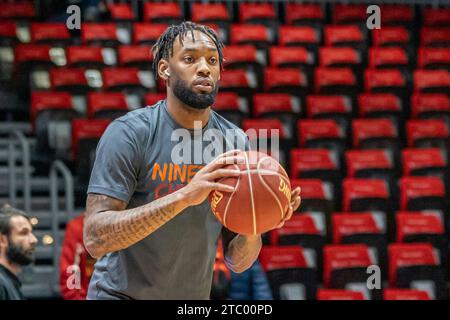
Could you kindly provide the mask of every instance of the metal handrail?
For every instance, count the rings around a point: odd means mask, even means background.
[[[16,151],[15,147],[17,139],[19,143],[21,148],[22,153],[22,157],[21,161],[23,169],[23,183],[22,187],[24,200],[24,210],[29,213],[31,210],[31,180],[30,176],[31,172],[30,157],[30,145],[24,134],[20,131],[14,130],[10,135],[11,138],[8,145],[9,149],[8,158],[9,180],[9,197],[12,205],[16,207],[17,184],[16,177],[17,179],[16,170]]]
[[[52,233],[54,238],[53,247],[53,265],[56,267],[59,263],[59,253],[58,249],[60,248],[59,233],[59,216],[60,214],[58,206],[59,201],[58,188],[58,173],[61,173],[64,180],[65,202],[66,208],[65,213],[68,218],[74,211],[74,188],[73,177],[70,171],[62,161],[57,160],[52,163],[49,176],[50,184],[51,216],[52,224],[51,222]],[[56,288],[59,281],[59,275],[56,274],[53,281],[52,289]]]

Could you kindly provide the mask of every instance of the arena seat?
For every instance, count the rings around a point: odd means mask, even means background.
[[[377,29],[372,30],[372,42],[375,47],[381,47],[398,46],[405,47],[409,46],[412,38],[410,31],[406,27],[400,26],[383,26],[383,28]]]
[[[135,14],[132,7],[130,3],[108,3],[106,7],[108,11],[110,18],[111,19],[115,21],[133,21],[136,19]]]
[[[425,290],[429,293],[432,299],[448,299],[448,291],[443,272],[440,266],[439,256],[436,253],[431,244],[416,243],[412,244],[391,244],[388,246],[389,262],[389,282],[392,287],[405,288]]]
[[[314,83],[315,93],[320,94],[343,95],[354,95],[358,92],[358,88],[359,84],[355,74],[351,68],[332,68],[319,67],[315,68],[314,77],[315,81]]]
[[[320,281],[322,277],[322,269],[323,261],[322,257],[323,247],[327,242],[327,228],[324,213],[320,212],[303,212],[300,214],[295,214],[290,220],[286,222],[282,228],[272,230],[270,233],[270,244],[274,246],[289,246],[298,245],[303,248],[313,250],[317,263],[317,276]]]
[[[327,216],[336,209],[336,205],[335,200],[333,186],[328,182],[323,181],[319,179],[312,179],[291,179],[291,187],[301,187],[302,197],[302,205],[300,209],[303,212],[319,212],[327,214]]]
[[[343,195],[343,205],[342,207],[343,211],[353,212],[360,211],[379,211],[386,212],[388,215],[394,213],[394,205],[392,199],[392,193],[387,183],[383,179],[369,178],[344,178],[342,183]]]
[[[166,99],[166,93],[146,93],[144,96],[144,105],[149,106],[151,106],[157,103],[158,101]]]
[[[346,67],[351,69],[356,72],[360,72],[361,66],[363,62],[363,55],[357,49],[350,47],[320,47],[319,50],[319,62],[321,67]]]
[[[372,48],[369,48],[369,68],[401,68],[405,69],[410,67],[411,62],[410,61],[406,50],[400,47],[376,47]]]
[[[236,93],[232,92],[219,92],[212,108],[214,110],[227,119],[240,127],[244,118],[248,117],[249,111],[248,101],[244,99],[239,97]]]
[[[118,47],[118,61],[121,66],[138,67],[139,69],[146,70],[151,69],[153,61],[153,56],[151,52],[151,47],[148,45],[126,45]]]
[[[370,265],[377,264],[377,259],[374,252],[370,250],[368,246],[363,244],[349,244],[345,245],[328,245],[324,247],[324,288],[346,289],[349,290],[362,291],[366,299],[370,299],[366,283],[367,279],[367,275],[366,270]]]
[[[406,148],[402,150],[402,158],[403,176],[429,176],[434,175],[440,177],[443,181],[447,181],[448,167],[447,157],[443,151],[437,148]]]
[[[380,6],[381,13],[382,11],[383,13],[381,17],[381,25],[402,25],[409,26],[413,25],[415,13],[413,7],[409,5],[393,4],[384,4]]]
[[[335,212],[332,216],[333,244],[365,244],[370,248],[374,248],[376,251],[383,279],[387,279],[387,251],[388,235],[386,215],[382,212],[361,212],[343,213]]]
[[[296,3],[288,2],[285,7],[285,20],[288,25],[302,25],[306,24],[319,25],[323,25],[325,18],[325,10],[323,6],[317,3]]]
[[[255,46],[260,49],[264,49],[271,45],[275,41],[274,36],[266,26],[258,24],[232,24],[230,27],[230,44],[235,45],[241,45],[250,44]]]
[[[122,93],[115,93],[93,92],[89,92],[87,96],[88,106],[88,117],[91,119],[95,118],[98,119],[113,119],[121,116],[128,112],[128,105],[126,100],[126,96]]]
[[[68,91],[74,93],[85,93],[88,91],[98,89],[102,87],[103,85],[101,74],[99,71],[82,68],[66,67],[68,68],[54,68],[50,69],[49,74],[50,79],[51,89],[57,91]]]
[[[278,24],[278,18],[273,3],[268,2],[258,3],[239,3],[239,19],[240,23],[248,23],[263,24],[269,27],[274,31]]]
[[[222,24],[226,23],[227,24],[231,23],[231,18],[227,8],[224,3],[197,3],[195,2],[191,4],[192,21],[199,23],[211,23]]]
[[[133,67],[110,67],[102,69],[103,83],[104,90],[109,91],[138,91],[138,92],[150,90],[155,90],[155,81],[153,75],[150,71],[142,71],[137,68]]]
[[[101,23],[86,22],[82,24],[81,31],[81,37],[83,44],[92,45],[96,45],[116,47],[117,46],[126,43],[122,32],[120,32],[117,24],[111,22]]]
[[[179,3],[175,2],[155,2],[145,2],[143,5],[143,18],[145,22],[149,21],[154,23],[158,23],[162,22],[170,24],[177,24],[183,21],[183,14],[182,9]]]
[[[72,141],[71,150],[72,157],[75,161],[77,175],[80,183],[82,182],[86,183],[89,179],[93,164],[94,164],[96,147],[104,131],[112,120],[109,119],[74,119],[72,122]]]
[[[299,67],[304,68],[305,71],[310,71],[315,62],[313,54],[303,47],[288,47],[272,46],[269,50],[269,59],[271,67],[282,67],[293,68]]]
[[[350,24],[354,23],[361,24],[365,24],[367,19],[367,15],[366,11],[368,7],[362,4],[342,4],[338,3],[333,6],[332,13],[332,22],[335,24]]]
[[[298,246],[264,246],[261,250],[259,258],[262,266],[267,275],[275,299],[288,300],[311,300],[315,298],[317,285],[317,280],[316,269],[317,263],[312,251]]]
[[[153,45],[157,40],[161,34],[165,31],[169,24],[161,23],[134,22],[133,25],[133,43],[138,44],[142,44]]]
[[[104,48],[97,46],[68,46],[66,50],[67,65],[71,67],[100,68],[107,66],[115,65],[117,61],[116,53],[113,49],[109,48]]]
[[[64,23],[45,23],[35,22],[31,24],[30,29],[31,42],[36,43],[45,43],[50,44],[54,46],[59,45],[65,45],[72,41],[69,31]]]
[[[422,210],[431,209],[444,210],[447,206],[444,182],[438,177],[414,177],[410,176],[400,178],[400,210]]]
[[[324,42],[326,46],[347,46],[359,48],[363,49],[366,40],[365,36],[361,30],[358,25],[326,25],[324,28]]]
[[[420,148],[435,147],[449,151],[450,147],[448,140],[449,134],[449,128],[446,122],[441,119],[429,119],[427,120],[408,120],[406,124],[407,136],[407,146],[412,147]]]
[[[358,116],[361,118],[386,118],[391,120],[399,130],[399,137],[404,139],[403,131],[404,125],[404,119],[407,113],[405,105],[400,97],[391,93],[362,93],[358,95]]]
[[[431,300],[431,298],[428,292],[423,290],[405,289],[392,288],[388,288],[384,290],[383,291],[383,299],[386,300],[399,300],[403,301],[408,300]]]
[[[43,155],[55,152],[55,156],[61,157],[65,155],[70,148],[71,139],[70,130],[71,121],[80,115],[74,108],[71,95],[67,92],[32,92],[31,99],[31,121],[35,130],[37,141],[37,151]]]
[[[424,69],[420,70],[414,70],[414,89],[416,92],[431,93],[441,93],[450,94],[450,75],[448,70],[429,70]]]
[[[348,136],[350,127],[349,123],[354,113],[352,100],[349,96],[341,95],[308,95],[306,98],[306,112],[307,118],[316,119],[332,119],[338,122],[343,129],[346,136]]]
[[[438,7],[428,7],[423,9],[422,16],[423,20],[423,24],[427,26],[450,26],[450,11],[448,8]]]
[[[423,69],[450,69],[450,49],[446,48],[437,48],[419,47],[418,52],[417,67]]]
[[[317,292],[317,300],[340,300],[338,301],[347,300],[365,300],[364,294],[362,292],[358,291],[347,290],[337,289],[329,289],[319,288]]]
[[[0,13],[0,19],[5,19],[24,20],[33,19],[37,17],[36,11],[32,2],[11,2],[9,3],[2,3],[2,9]]]
[[[442,27],[438,28],[432,27],[422,27],[420,31],[420,45],[425,47],[429,46],[444,47],[448,47],[450,44],[450,27]]]
[[[391,93],[399,95],[403,98],[407,93],[410,85],[405,74],[401,70],[397,69],[366,69],[364,73],[364,81],[365,91],[375,93]]]
[[[269,67],[264,69],[264,91],[268,92],[289,93],[294,95],[299,96],[307,94],[311,90],[309,81],[307,76],[305,72],[296,68],[275,68]]]
[[[252,93],[256,92],[260,85],[257,77],[253,72],[243,69],[229,69],[222,72],[220,82],[220,88],[223,92],[227,92],[231,91],[244,96],[250,97]]]
[[[321,34],[320,30],[312,26],[299,26],[283,25],[279,27],[279,42],[278,42],[280,46],[301,46],[305,47],[309,49],[317,49],[321,42]]]

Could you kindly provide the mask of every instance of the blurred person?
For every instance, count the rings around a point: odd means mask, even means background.
[[[0,300],[25,300],[21,290],[21,284],[18,275],[22,267],[31,264],[34,260],[33,254],[37,243],[37,239],[32,232],[33,230],[29,217],[22,211],[14,208],[9,205],[4,205],[0,210]]]
[[[258,260],[256,260],[252,266],[248,269],[242,273],[231,272],[230,290],[229,295],[231,300],[273,300],[272,292],[265,273],[262,268]]]
[[[92,274],[95,261],[86,250],[83,243],[84,213],[69,222],[66,227],[65,235],[60,258],[60,288],[62,297],[67,300],[85,300],[86,298],[89,281]]]

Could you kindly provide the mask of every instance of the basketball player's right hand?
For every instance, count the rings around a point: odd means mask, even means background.
[[[243,156],[239,155],[240,150],[231,150],[220,155],[207,165],[197,172],[190,182],[179,191],[183,193],[183,198],[187,206],[197,205],[202,203],[207,198],[211,191],[216,190],[224,192],[234,192],[234,187],[218,182],[221,178],[232,177],[236,177],[240,175],[240,171],[235,169],[223,168],[231,164],[243,163],[245,160]]]

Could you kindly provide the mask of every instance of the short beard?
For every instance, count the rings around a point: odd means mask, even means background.
[[[34,260],[33,255],[31,252],[27,252],[24,248],[18,245],[17,245],[9,239],[8,239],[9,244],[7,249],[6,251],[6,255],[8,259],[10,262],[20,266],[25,266],[31,264]]]
[[[189,106],[196,109],[205,109],[212,105],[215,101],[216,96],[218,92],[218,81],[215,85],[213,89],[210,93],[196,93],[189,89],[187,83],[181,79],[172,77],[172,89],[174,94],[180,101]]]

